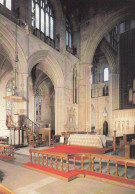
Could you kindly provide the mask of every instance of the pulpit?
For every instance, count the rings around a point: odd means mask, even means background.
[[[41,136],[41,141],[45,143],[47,142],[49,145],[50,147],[51,143],[51,128],[41,128],[43,129],[39,129],[39,136]]]

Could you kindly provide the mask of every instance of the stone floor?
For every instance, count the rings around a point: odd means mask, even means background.
[[[21,163],[28,162],[29,160],[29,149],[28,147],[26,148],[16,149],[15,152],[15,160],[11,162],[5,162],[0,160],[0,169],[4,174],[2,182],[2,184],[12,191],[16,194],[40,194],[38,193],[45,194],[77,194],[81,193],[86,194],[113,194],[117,192],[117,193],[122,194],[134,194],[135,190],[130,189],[120,186],[107,183],[98,181],[93,179],[82,178],[78,178],[70,182],[66,182],[53,177],[48,176],[44,174],[40,173],[21,167]],[[40,148],[38,149],[42,149],[44,148]]]

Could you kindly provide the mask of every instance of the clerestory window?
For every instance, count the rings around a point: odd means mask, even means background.
[[[66,46],[70,48],[72,47],[72,42],[71,29],[71,25],[68,19],[66,19]]]
[[[54,38],[54,16],[53,11],[50,4],[49,0],[32,0],[32,24],[33,28],[39,29],[41,32],[45,34],[45,36],[46,36],[53,40]]]
[[[0,0],[0,3],[6,7],[10,10],[11,10],[11,8],[12,0]]]
[[[107,66],[105,69],[104,67],[103,74],[103,80],[104,82],[109,81],[109,70]]]

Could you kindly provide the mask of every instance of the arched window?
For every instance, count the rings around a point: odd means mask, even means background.
[[[51,39],[54,39],[54,18],[53,11],[50,5],[49,0],[32,0],[32,25],[33,27],[38,29],[48,37]]]
[[[41,111],[42,101],[41,90],[38,88],[36,91],[35,101],[36,111],[36,122],[41,120]]]
[[[105,69],[104,67],[103,74],[103,81],[106,82],[104,81],[109,81],[109,70],[107,66]]]
[[[11,10],[11,8],[12,0],[0,0],[0,3],[6,7],[10,10]]]
[[[66,46],[70,48],[72,47],[72,40],[71,31],[71,27],[70,23],[68,19],[66,19]]]
[[[10,80],[7,85],[6,90],[6,94],[7,96],[11,96],[14,95],[15,87],[15,80]],[[6,113],[7,115],[11,115],[12,114],[14,110],[13,103],[11,101],[7,101],[6,104]]]

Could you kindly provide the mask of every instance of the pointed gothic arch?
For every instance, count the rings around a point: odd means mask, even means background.
[[[114,12],[107,17],[106,18],[104,21],[104,23],[100,23],[102,24],[96,28],[96,31],[90,36],[84,49],[84,54],[82,58],[83,63],[87,63],[88,62],[92,64],[93,59],[95,51],[100,42],[104,36],[107,32],[111,31],[112,28],[122,21],[129,19],[131,19],[135,18],[135,14],[134,9],[133,7],[125,7],[127,8],[122,8],[116,11],[115,9]]]

